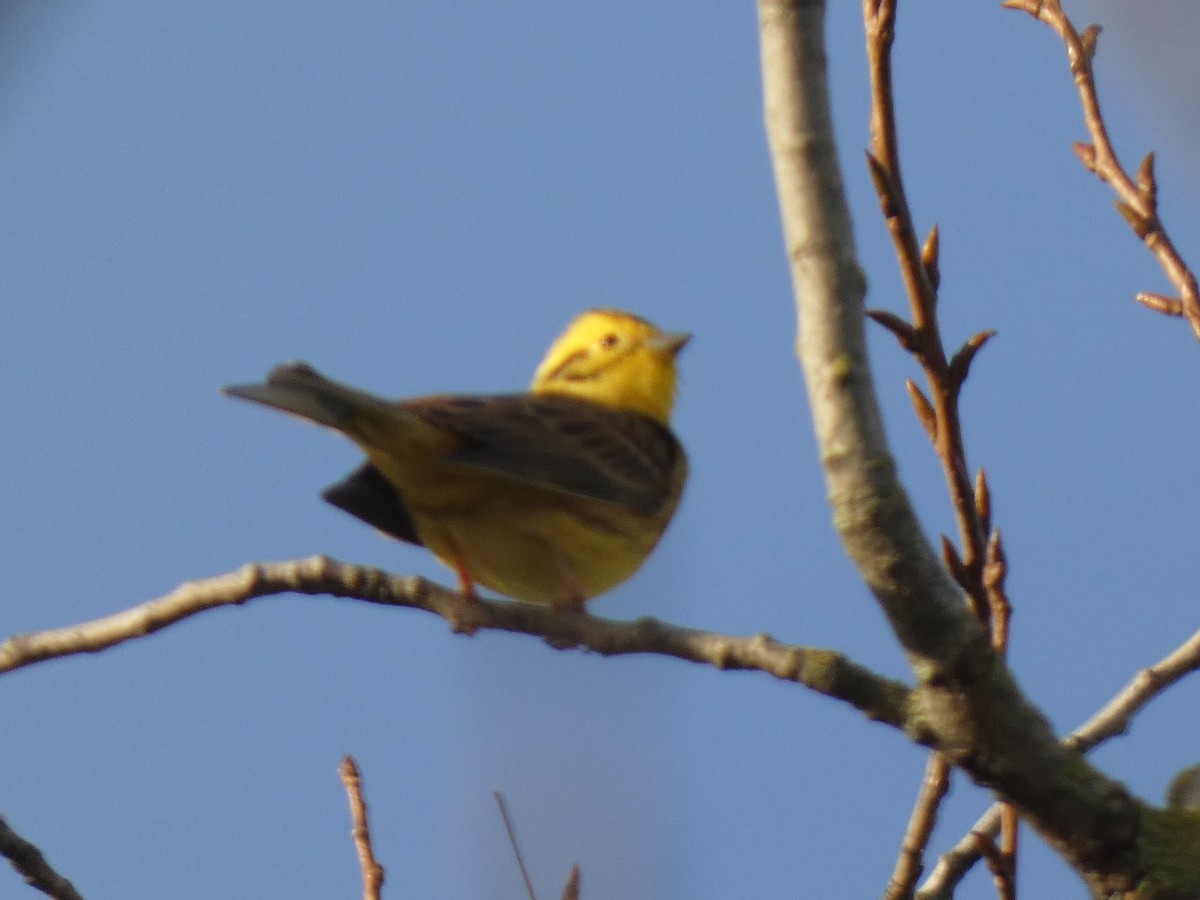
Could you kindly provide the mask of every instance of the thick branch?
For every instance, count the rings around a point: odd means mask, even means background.
[[[1085,752],[1106,741],[1127,731],[1133,719],[1150,701],[1186,676],[1200,669],[1200,631],[1154,665],[1142,670],[1096,714],[1064,739],[1064,744]],[[994,839],[1000,828],[1001,804],[995,804],[984,813],[968,833],[949,851],[943,855],[917,894],[919,900],[943,900],[952,896],[953,889],[981,857],[975,834]]]
[[[853,236],[835,149],[827,95],[822,3],[797,0],[760,0],[766,121],[800,320],[799,354],[804,370],[836,524],[849,553],[876,594],[917,670],[927,669],[983,635],[978,626],[961,615],[961,596],[925,542],[888,450],[868,365],[863,327],[865,280],[856,260]]]
[[[1060,746],[1046,718],[1025,699],[977,620],[966,613],[961,596],[924,539],[886,445],[866,357],[863,333],[864,279],[856,263],[849,218],[836,159],[827,91],[822,2],[815,0],[759,0],[766,122],[801,328],[799,346],[835,523],[847,550],[883,608],[917,675],[922,737],[982,785],[993,788],[1017,806],[1055,847],[1084,874],[1095,889],[1133,887],[1143,873],[1136,843],[1143,811],[1122,785],[1103,776],[1076,753]]]
[[[471,600],[420,578],[396,576],[383,571],[316,556],[304,560],[248,565],[234,573],[185,584],[167,595],[114,615],[65,628],[11,637],[0,646],[0,673],[52,658],[99,651],[124,641],[144,636],[197,613],[222,606],[238,605],[254,599],[288,592],[332,596],[424,610],[442,616],[456,632],[469,634],[488,628],[542,637],[555,649],[584,648],[604,655],[659,654],[724,669],[759,670],[853,705],[871,719],[909,730],[911,690],[904,684],[879,676],[834,651],[782,644],[764,633],[750,637],[736,637],[677,626],[649,617],[627,622],[604,619],[579,612],[505,601]]]

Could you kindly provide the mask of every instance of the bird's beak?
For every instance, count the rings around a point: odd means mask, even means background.
[[[654,336],[650,341],[650,346],[654,349],[674,358],[692,338],[692,334],[684,332],[665,332]]]

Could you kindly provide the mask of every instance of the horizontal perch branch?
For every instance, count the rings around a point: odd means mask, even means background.
[[[247,565],[232,573],[183,584],[173,592],[111,616],[68,627],[11,637],[0,646],[0,674],[47,659],[100,651],[125,641],[145,636],[205,610],[284,593],[324,595],[424,610],[442,616],[455,632],[471,634],[479,630],[501,630],[538,636],[557,649],[585,648],[604,655],[651,654],[670,656],[719,668],[762,671],[849,703],[871,718],[905,730],[910,713],[910,690],[906,685],[875,674],[834,651],[783,644],[765,634],[737,637],[678,626],[649,617],[626,622],[595,617],[587,613],[506,601],[472,600],[421,578],[396,576],[381,570],[316,556],[301,560]]]

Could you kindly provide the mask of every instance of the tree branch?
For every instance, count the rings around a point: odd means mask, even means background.
[[[883,310],[868,310],[866,314],[894,333],[904,349],[916,358],[926,375],[932,401],[913,383],[908,384],[919,417],[941,462],[958,527],[962,551],[949,569],[969,598],[971,609],[989,627],[992,607],[983,579],[989,534],[977,505],[977,494],[987,495],[986,478],[981,471],[973,485],[968,468],[958,401],[974,356],[995,333],[989,330],[974,335],[950,358],[946,353],[937,316],[940,236],[936,225],[923,245],[918,240],[900,169],[899,137],[895,114],[891,54],[896,25],[896,0],[864,0],[864,16],[871,89],[871,147],[867,158],[870,172],[899,263],[913,320],[911,324],[894,314]]]
[[[935,225],[923,245],[919,244],[900,169],[899,135],[894,105],[892,53],[896,27],[896,0],[864,0],[863,9],[871,90],[871,146],[867,162],[899,263],[909,302],[912,324],[889,312],[870,309],[866,314],[889,329],[923,368],[933,403],[911,380],[906,382],[917,413],[941,462],[958,528],[961,554],[943,537],[943,558],[952,576],[965,593],[971,610],[991,635],[993,647],[1001,658],[1007,651],[1009,607],[1002,589],[1005,571],[999,533],[991,533],[990,494],[983,469],[971,484],[958,401],[974,357],[995,332],[988,330],[974,335],[949,359],[942,339],[937,311],[940,276],[940,232]],[[888,898],[908,898],[919,879],[927,846],[949,786],[949,763],[936,755],[929,762],[886,894]],[[1010,810],[1000,853],[1008,856],[1007,872],[1016,870],[1016,817]]]
[[[1134,717],[1157,696],[1188,675],[1200,669],[1200,632],[1198,632],[1157,663],[1142,670],[1098,712],[1064,739],[1063,743],[1085,753],[1111,738],[1127,732]],[[1000,804],[995,804],[984,813],[968,833],[949,851],[942,856],[917,894],[918,900],[949,900],[954,888],[981,857],[977,834],[993,840],[1000,829]]]
[[[573,864],[568,876],[562,895],[562,900],[580,900],[581,890],[581,871],[578,864]]]
[[[923,538],[888,449],[870,375],[863,330],[864,276],[856,261],[854,242],[833,140],[827,95],[822,3],[802,0],[759,0],[766,121],[801,326],[798,343],[837,528],[845,546],[884,609],[917,670],[928,668],[982,637],[977,625],[961,615],[961,597]]]
[[[1151,865],[1138,839],[1150,815],[1121,784],[1101,774],[1076,752],[1060,745],[1047,720],[1023,695],[977,619],[965,612],[962,596],[923,537],[888,450],[867,362],[863,332],[864,279],[857,263],[832,133],[823,32],[824,4],[818,0],[759,0],[765,116],[800,324],[799,353],[806,380],[835,525],[848,552],[883,609],[917,677],[916,702],[920,739],[944,753],[949,761],[1014,804],[1098,893],[1135,889]]]
[[[0,674],[47,659],[99,651],[125,641],[145,636],[192,615],[222,606],[235,606],[257,598],[286,593],[324,595],[423,610],[443,617],[457,634],[492,629],[539,636],[556,649],[584,648],[604,655],[657,654],[726,669],[761,671],[851,704],[869,718],[903,730],[911,728],[910,689],[902,683],[877,675],[834,651],[783,644],[765,634],[739,638],[675,625],[647,617],[625,623],[574,611],[506,601],[472,600],[418,577],[400,577],[380,570],[317,556],[302,560],[248,565],[233,573],[184,584],[170,594],[110,616],[66,628],[14,636],[0,645]]]
[[[515,826],[507,806],[506,798],[500,790],[493,790],[493,795],[497,804],[516,863],[528,896],[529,900],[537,900],[531,877],[525,862],[516,833]]]
[[[82,900],[81,896],[76,890],[69,880],[58,874],[49,864],[40,850],[33,844],[16,833],[0,815],[0,854],[7,858],[12,866],[24,879],[30,885],[56,900]]]
[[[1099,25],[1090,25],[1081,32],[1077,30],[1057,0],[1005,0],[1001,6],[1025,12],[1051,27],[1063,41],[1080,99],[1084,121],[1092,143],[1074,145],[1074,150],[1084,166],[1113,189],[1118,198],[1115,206],[1158,262],[1168,280],[1179,293],[1178,299],[1144,291],[1135,298],[1147,307],[1169,315],[1185,317],[1200,340],[1200,294],[1195,277],[1171,240],[1159,217],[1153,152],[1145,156],[1135,177],[1131,178],[1119,159],[1109,137],[1100,106],[1093,67],[1093,62],[1100,30]]]
[[[884,895],[884,900],[907,900],[912,897],[913,891],[923,871],[925,852],[937,820],[937,813],[941,803],[949,791],[951,769],[944,756],[936,752],[929,754],[924,778],[907,827],[901,842],[901,848],[889,883]]]
[[[355,759],[349,755],[345,755],[339,767],[339,776],[347,793],[352,821],[352,837],[359,860],[362,880],[364,900],[380,900],[385,874],[383,866],[378,862],[373,852],[366,803],[362,789],[362,779]]]

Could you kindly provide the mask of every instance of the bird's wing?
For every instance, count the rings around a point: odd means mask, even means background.
[[[386,534],[403,541],[419,545],[423,544],[404,498],[399,492],[372,463],[366,462],[344,479],[326,488],[320,496],[330,504],[356,517]]]
[[[411,401],[404,405],[431,424],[456,435],[461,443],[444,459],[512,479],[571,494],[621,505],[643,513],[658,513],[668,498],[676,469],[684,452],[669,428],[642,413],[621,411],[580,399],[550,395],[521,394],[474,397],[442,397]]]

